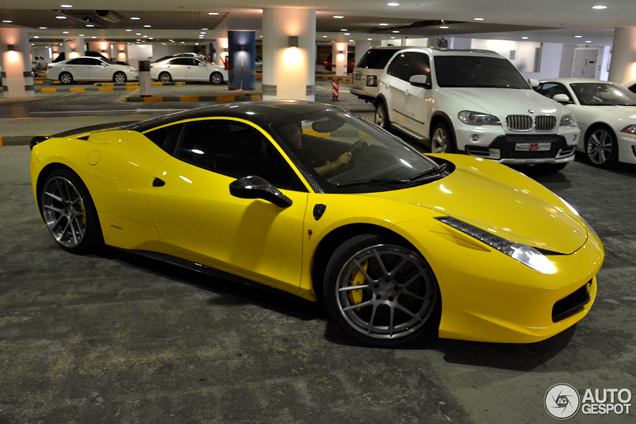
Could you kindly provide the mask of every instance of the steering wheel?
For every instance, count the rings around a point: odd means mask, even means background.
[[[348,165],[349,168],[353,168],[359,163],[365,161],[368,151],[368,147],[369,147],[367,142],[363,140],[359,140],[354,143],[350,152],[352,157]]]

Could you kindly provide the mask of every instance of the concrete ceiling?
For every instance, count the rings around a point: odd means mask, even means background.
[[[387,6],[388,0],[343,1],[339,0],[270,0],[265,7],[295,7],[315,9],[317,13],[317,41],[375,40],[406,37],[451,36],[519,40],[526,36],[528,41],[552,42],[574,44],[611,45],[614,28],[635,26],[636,0],[488,0],[394,0],[401,4],[395,7]],[[223,37],[227,29],[261,31],[262,0],[181,0],[108,0],[66,0],[0,0],[0,20],[4,21],[0,27],[26,27],[33,42],[52,42],[78,36],[104,38],[112,41],[167,40],[194,42]],[[594,10],[593,5],[606,5],[604,10]],[[104,19],[103,14],[106,4],[110,13]],[[73,8],[61,7],[68,2]],[[68,19],[57,19],[64,15]]]

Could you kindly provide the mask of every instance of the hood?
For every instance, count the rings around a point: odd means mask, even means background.
[[[469,110],[468,102],[474,104],[476,111],[489,113],[500,117],[506,115],[528,114],[530,109],[535,114],[550,114],[559,117],[566,113],[565,109],[558,103],[532,90],[522,89],[487,88],[464,87],[460,88],[444,88],[445,95],[455,96],[461,99],[461,103],[465,104],[464,109]]]
[[[447,154],[444,158],[457,157],[451,160],[457,165],[455,171],[447,177],[432,183],[404,190],[376,193],[371,195],[391,199],[430,209],[441,216],[448,215],[469,223],[506,239],[539,248],[565,254],[573,253],[587,241],[587,228],[581,223],[581,219],[556,196],[547,189],[526,176],[499,164],[482,159]]]

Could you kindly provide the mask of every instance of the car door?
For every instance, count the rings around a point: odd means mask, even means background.
[[[84,81],[88,80],[89,74],[88,69],[90,65],[90,58],[76,58],[71,60],[70,60],[65,64],[60,72],[67,71],[71,73],[75,81]]]
[[[269,139],[253,126],[231,119],[207,119],[185,123],[174,153],[152,172],[146,197],[148,206],[161,240],[178,253],[194,261],[275,286],[287,283],[297,288],[300,283],[304,218],[308,193],[290,166]],[[230,194],[229,185],[238,178],[255,174],[266,179],[292,200],[292,206],[282,207],[262,199],[242,199]]]
[[[106,63],[101,60],[94,58],[87,58],[88,64],[89,62],[87,79],[93,81],[110,81],[112,78],[111,71]]]
[[[187,59],[188,63],[186,70],[186,79],[193,81],[208,81],[211,71],[207,67],[204,62],[197,59],[191,58]]]
[[[175,58],[167,63],[166,68],[171,75],[173,80],[182,80],[180,81],[186,80],[186,70],[188,63],[188,58]]]
[[[409,128],[418,134],[428,138],[432,107],[433,103],[432,94],[430,58],[426,53],[416,52],[409,52],[405,55],[410,58],[411,68],[403,68],[401,77],[408,82],[413,75],[426,75],[429,84],[425,87],[414,85],[409,82],[409,86],[405,98],[405,112],[408,118],[406,121]]]
[[[413,127],[411,114],[408,109],[408,103],[409,91],[412,87],[408,80],[408,76],[412,66],[413,56],[406,53],[400,53],[394,57],[387,69],[387,76],[384,80],[390,99],[388,103],[389,113],[390,119],[399,126],[409,129]]]

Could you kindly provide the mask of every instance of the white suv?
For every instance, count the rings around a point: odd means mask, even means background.
[[[572,114],[561,105],[535,92],[508,60],[494,52],[479,50],[450,50],[430,48],[412,48],[402,50],[394,55],[380,77],[376,104],[375,123],[387,129],[393,128],[421,141],[430,140],[432,153],[459,152],[490,159],[507,164],[535,164],[551,170],[558,170],[573,161],[580,131]]]

